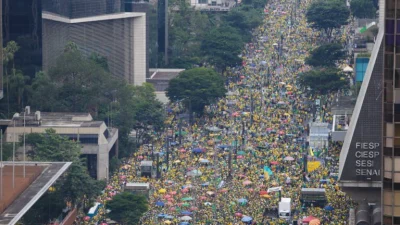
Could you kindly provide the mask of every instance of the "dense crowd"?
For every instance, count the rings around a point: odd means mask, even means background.
[[[168,121],[175,135],[169,148],[169,165],[165,163],[166,151],[165,134],[154,143],[154,151],[164,153],[160,159],[163,163],[161,179],[148,179],[140,177],[139,165],[142,160],[151,160],[151,148],[142,148],[129,160],[125,163],[111,180],[99,202],[105,203],[121,190],[125,182],[151,182],[150,210],[142,217],[141,224],[181,224],[183,220],[188,224],[240,224],[244,222],[256,224],[286,224],[285,220],[268,215],[268,210],[278,206],[279,192],[264,193],[271,187],[282,187],[281,197],[292,198],[292,219],[297,220],[311,215],[319,219],[322,224],[346,224],[351,202],[340,190],[331,174],[336,171],[341,146],[332,143],[319,151],[318,156],[309,156],[309,161],[320,160],[322,165],[312,172],[303,172],[304,155],[309,155],[309,150],[306,146],[307,126],[308,122],[316,119],[328,122],[333,121],[329,112],[329,105],[333,95],[325,96],[318,116],[314,118],[313,107],[315,99],[321,96],[308,96],[296,83],[296,75],[309,69],[304,63],[305,58],[311,49],[318,45],[320,35],[307,26],[304,12],[309,1],[271,0],[266,7],[264,25],[254,31],[254,39],[252,43],[248,43],[242,55],[244,65],[226,71],[228,92],[226,98],[220,100],[217,104],[207,107],[205,115],[200,119],[196,119],[191,127],[185,120],[182,126],[182,132],[178,134],[178,121],[174,119],[181,110],[179,104],[171,105]],[[300,192],[303,187],[325,187],[330,211],[317,207],[304,207],[300,202]],[[97,222],[105,214],[102,207],[100,214],[87,223]],[[346,29],[340,38],[346,41]],[[178,144],[180,134],[182,143]],[[329,181],[322,184],[321,180]]]

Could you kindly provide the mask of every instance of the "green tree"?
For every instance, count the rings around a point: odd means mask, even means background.
[[[167,97],[173,102],[179,101],[183,101],[186,107],[189,111],[190,115],[192,115],[192,111],[201,114],[203,111],[205,106],[216,102],[218,98],[225,97],[226,90],[224,86],[224,82],[221,76],[217,74],[214,70],[207,68],[196,68],[181,72],[180,74],[169,82],[169,86],[166,91],[167,91]]]
[[[246,42],[250,42],[252,37],[251,31],[255,28],[262,24],[262,20],[261,11],[247,5],[246,5],[234,8],[226,14],[223,18],[223,23],[235,28],[238,29],[238,34],[240,34],[242,38],[242,41]]]
[[[340,0],[319,0],[312,3],[307,10],[306,14],[307,22],[311,24],[311,27],[318,29],[323,30],[330,39],[332,35],[333,30],[339,28],[344,25],[348,24],[348,20],[349,18],[350,12],[344,1]]]
[[[189,2],[184,0],[173,0],[169,2],[169,8],[179,8],[179,10],[170,10],[169,23],[169,43],[170,63],[167,67],[182,68],[189,69],[199,64],[203,61],[201,57],[201,42],[204,38],[204,35],[210,26],[208,15],[192,9]]]
[[[201,47],[204,55],[209,63],[213,65],[220,71],[224,71],[228,66],[231,67],[235,66],[241,63],[241,58],[238,56],[241,52],[243,48],[244,43],[241,36],[235,28],[228,26],[222,26],[222,27],[211,29],[207,34],[205,38],[202,42]]]
[[[111,219],[117,221],[123,225],[139,224],[140,219],[143,214],[148,210],[148,202],[145,196],[140,195],[136,195],[129,192],[123,192],[115,196],[112,200],[108,202],[107,207],[110,211],[108,215]]]
[[[350,10],[354,17],[361,18],[375,18],[376,14],[376,10],[377,10],[374,5],[372,0],[353,0],[351,1],[350,2]]]
[[[10,112],[13,111],[10,105],[10,96],[12,95],[10,92],[10,71],[13,70],[15,71],[15,65],[14,60],[16,52],[18,52],[20,48],[18,44],[14,41],[9,41],[3,49],[2,55],[3,53],[4,77],[4,82],[6,87],[5,90],[5,94],[7,98],[7,117],[10,117]]]
[[[55,130],[49,129],[44,133],[34,133],[26,135],[26,143],[32,147],[32,149],[29,153],[29,155],[33,161],[57,161],[72,162],[72,164],[65,175],[65,177],[55,184],[55,191],[50,194],[43,197],[28,212],[24,218],[24,224],[42,224],[43,221],[54,218],[60,214],[66,202],[77,203],[85,197],[91,199],[97,196],[105,186],[104,182],[95,180],[89,176],[85,164],[80,158],[80,153],[81,147],[79,143],[59,135],[55,133]],[[51,214],[49,214],[50,210],[48,211],[45,209],[51,209]],[[48,201],[50,197],[51,202]]]
[[[344,74],[341,73],[338,69],[334,68],[323,68],[321,69],[313,70],[299,74],[298,80],[301,86],[305,88],[309,88],[311,93],[321,94],[325,94],[347,88],[348,86],[348,82]]]
[[[318,47],[311,51],[310,56],[309,56],[305,59],[305,63],[312,66],[317,67],[334,67],[336,62],[342,60],[346,57],[346,53],[343,48],[341,44],[337,43],[331,43],[327,44],[324,44]]]

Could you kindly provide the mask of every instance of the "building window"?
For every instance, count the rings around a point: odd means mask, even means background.
[[[392,123],[393,121],[393,104],[384,104],[384,113],[385,121],[389,123]]]
[[[393,54],[385,54],[385,68],[393,68],[393,64],[394,56]],[[387,35],[389,36],[386,36],[387,39],[390,35]],[[392,46],[394,44],[393,42]]]
[[[393,224],[392,221],[392,217],[390,216],[383,216],[383,224],[386,225],[392,225]]]
[[[198,3],[201,4],[207,4],[208,2],[208,0],[199,0]]]

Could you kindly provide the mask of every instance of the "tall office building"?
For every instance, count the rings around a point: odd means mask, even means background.
[[[0,99],[4,98],[3,97],[3,56],[4,55],[0,54]],[[3,52],[3,40],[2,35],[3,37],[2,20],[3,15],[2,10],[2,0],[0,0],[0,50],[1,50],[0,52]]]
[[[43,0],[42,5],[42,13],[43,25],[42,29],[43,55],[43,69],[46,71],[52,67],[68,42],[75,42],[84,55],[89,56],[93,53],[97,53],[107,59],[110,72],[115,76],[123,78],[128,82],[132,84],[139,85],[146,81],[148,73],[147,40],[148,38],[146,25],[147,21],[145,12],[125,12],[124,5],[122,0]]]
[[[358,201],[366,199],[368,203],[376,204],[368,209],[372,211],[370,215],[361,212],[355,221],[364,221],[373,224],[396,225],[400,224],[400,0],[379,0],[379,31],[376,41],[353,114],[349,129],[345,139],[340,157],[340,165],[339,174],[340,184],[345,192]],[[380,213],[381,222],[377,220]]]
[[[386,0],[384,16],[385,18],[384,37],[384,66],[383,87],[384,95],[383,116],[384,127],[383,132],[383,184],[382,199],[383,203],[383,224],[388,225],[400,224],[400,0]]]

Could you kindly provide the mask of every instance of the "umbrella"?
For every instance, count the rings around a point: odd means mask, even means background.
[[[175,135],[183,134],[182,135],[182,136],[187,135],[187,132],[185,131],[180,131],[182,132],[177,131],[176,133],[175,131]]]
[[[177,164],[181,163],[181,161],[179,160],[175,160],[174,163]]]
[[[241,221],[247,223],[252,221],[253,220],[252,217],[247,216],[243,216]]]
[[[238,199],[238,202],[244,204],[248,202],[248,200],[244,198],[240,198],[242,199]]]
[[[181,211],[180,214],[182,215],[189,216],[193,214],[192,212],[188,211],[184,210],[186,211]]]
[[[265,195],[269,193],[266,191],[260,191],[259,194],[261,195]]]
[[[312,216],[309,216],[307,217],[302,220],[303,222],[304,223],[308,223],[314,219],[316,219],[316,218]]]
[[[167,214],[161,213],[162,214],[158,214],[157,217],[162,218],[166,218],[164,217],[168,215]]]
[[[269,163],[272,165],[276,165],[280,164],[276,161],[273,161]]]
[[[223,149],[228,148],[231,146],[225,145],[220,145],[216,147]]]
[[[203,175],[201,174],[203,173],[198,170],[193,170],[187,173],[188,176],[194,176],[192,177]]]
[[[206,194],[211,195],[213,195],[215,193],[211,191],[207,191]]]
[[[174,217],[175,216],[167,215],[163,218],[168,219],[173,219]]]
[[[165,205],[162,201],[158,201],[154,204],[157,206],[163,207]]]
[[[320,225],[320,220],[318,219],[314,219],[310,221],[309,224],[310,225]]]
[[[206,129],[209,131],[213,132],[217,132],[221,131],[221,129],[215,126],[211,126],[213,127],[207,127]]]
[[[281,105],[285,105],[286,103],[282,101],[280,101],[276,104]]]
[[[209,202],[205,202],[204,205],[209,206],[211,206],[213,204]]]
[[[204,151],[200,148],[195,148],[191,151],[194,153],[201,153]]]
[[[252,184],[252,182],[248,180],[247,180],[243,182],[243,185],[248,185]]]
[[[188,216],[184,216],[179,219],[182,220],[187,221],[192,220],[192,217]]]
[[[238,151],[237,154],[240,155],[245,155],[245,152],[243,151]]]
[[[271,196],[267,194],[263,194],[265,195],[259,195],[263,198],[264,198],[268,199],[272,197]]]
[[[195,211],[199,209],[198,208],[194,206],[193,205],[190,209],[191,211]]]
[[[211,162],[207,159],[202,159],[201,158],[200,163],[207,164],[205,163],[209,163]]]
[[[243,159],[245,157],[243,155],[239,155],[238,154],[237,159]]]
[[[273,46],[278,46],[278,43],[273,43]]]
[[[177,225],[189,225],[189,223],[187,222],[182,222]]]
[[[166,189],[162,189],[158,190],[159,193],[162,194],[166,193]]]
[[[330,205],[328,205],[324,207],[324,210],[328,211],[332,211],[335,209]]]
[[[194,199],[191,197],[186,197],[181,199],[183,201],[191,201]]]
[[[209,186],[210,183],[208,182],[201,184],[203,186]]]
[[[169,224],[173,223],[169,220],[164,221],[165,224]]]
[[[286,161],[292,161],[295,159],[293,157],[289,156],[288,156],[283,159]]]

